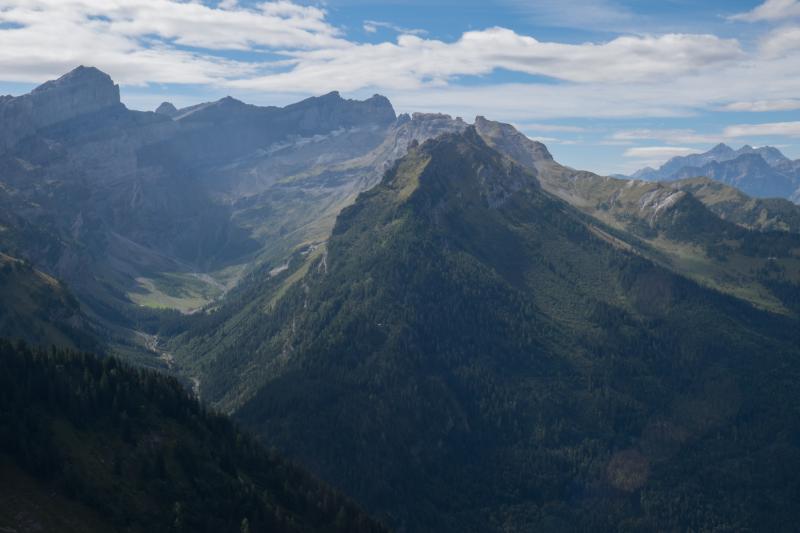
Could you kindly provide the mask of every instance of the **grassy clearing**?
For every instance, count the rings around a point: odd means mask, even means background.
[[[223,295],[226,290],[226,286],[210,276],[190,273],[163,273],[151,278],[140,277],[136,280],[138,284],[136,288],[128,293],[128,297],[139,306],[161,309],[175,309],[187,314],[197,311]]]
[[[776,297],[754,277],[753,272],[763,267],[766,259],[750,257],[734,253],[724,262],[715,261],[707,256],[700,247],[659,238],[650,241],[656,248],[667,254],[677,271],[706,286],[747,301],[759,308],[784,314],[789,312]]]

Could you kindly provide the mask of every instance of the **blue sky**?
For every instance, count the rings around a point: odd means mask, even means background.
[[[362,98],[378,92],[389,97],[399,112],[441,111],[472,120],[477,114],[513,123],[531,137],[543,140],[561,163],[602,173],[627,173],[646,165],[659,165],[671,156],[708,149],[718,142],[778,146],[792,158],[800,158],[800,0],[579,0],[401,1],[329,0],[325,1],[33,0],[0,0],[0,93],[19,94],[80,64],[98,66],[120,83],[124,102],[133,109],[153,109],[164,99],[183,106],[231,95],[251,103],[281,105],[338,89],[344,97]]]

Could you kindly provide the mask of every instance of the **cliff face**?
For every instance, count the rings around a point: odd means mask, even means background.
[[[553,163],[553,158],[544,144],[530,139],[510,125],[488,120],[481,116],[475,118],[475,127],[480,136],[491,146],[510,157],[528,169],[538,168],[543,163]]]
[[[47,82],[35,89],[31,93],[18,97],[5,97],[0,100],[0,151],[4,151],[14,146],[18,141],[44,127],[85,114],[97,111],[120,104],[119,88],[108,75],[94,68],[81,66],[55,80]]]

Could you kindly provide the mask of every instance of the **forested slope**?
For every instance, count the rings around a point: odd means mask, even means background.
[[[615,231],[541,190],[536,176],[487,147],[473,130],[461,135],[444,136],[411,150],[378,185],[341,214],[325,251],[285,276],[296,278],[280,298],[222,322],[193,341],[209,383],[201,389],[208,400],[235,410],[238,419],[345,490],[403,531],[715,530],[779,529],[797,519],[798,482],[789,473],[800,464],[800,345],[796,318],[760,311],[744,301],[709,290],[644,258],[628,235]]]
[[[5,531],[124,532],[376,532],[384,530],[346,499],[240,431],[226,417],[209,412],[174,379],[129,367],[113,358],[99,359],[91,355],[63,350],[42,351],[0,340],[0,473],[0,528]]]

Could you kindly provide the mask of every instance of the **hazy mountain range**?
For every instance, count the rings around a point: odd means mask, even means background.
[[[252,106],[230,98],[181,109],[165,102],[153,113],[125,109],[113,80],[96,69],[82,67],[25,95],[0,99],[0,334],[38,344],[93,350],[105,359],[65,352],[53,357],[9,344],[0,345],[0,355],[18,374],[35,373],[37,380],[5,379],[3,431],[49,443],[26,454],[16,438],[3,439],[0,457],[13,466],[13,493],[33,494],[17,506],[31,517],[49,490],[59,497],[52,525],[92,519],[99,530],[183,529],[218,518],[223,528],[300,531],[380,531],[358,506],[397,531],[787,530],[799,517],[800,399],[800,208],[779,191],[796,165],[774,149],[720,147],[639,174],[638,180],[606,177],[560,165],[543,144],[529,139],[512,126],[478,116],[473,123],[441,114],[397,115],[385,97],[345,101],[337,92],[281,108]],[[200,408],[198,398],[258,436],[258,444]],[[357,502],[357,506],[283,461],[283,453]],[[40,458],[61,445],[69,451],[41,473],[34,468]],[[131,370],[110,355],[172,375],[173,380]],[[9,413],[39,396],[43,402],[20,422]],[[0,506],[0,526],[19,527],[18,515]],[[100,442],[121,442],[117,456]],[[218,492],[221,511],[209,511]]]
[[[800,160],[793,161],[786,157],[776,148],[768,146],[757,148],[746,145],[736,151],[725,144],[719,144],[707,152],[672,158],[657,170],[649,167],[640,170],[633,174],[631,178],[652,181],[666,181],[703,176],[710,178],[737,188],[749,195],[762,198],[787,198],[796,203],[800,203]]]

